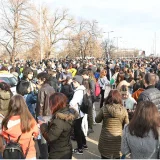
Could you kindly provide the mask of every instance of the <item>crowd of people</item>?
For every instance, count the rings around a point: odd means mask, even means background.
[[[6,146],[11,141],[16,141],[21,145],[23,153],[27,159],[71,159],[73,154],[83,154],[83,150],[89,150],[86,138],[89,134],[94,134],[93,124],[102,123],[102,127],[99,139],[98,148],[102,159],[118,159],[128,157],[135,159],[155,159],[159,158],[159,148],[160,142],[159,138],[160,134],[159,130],[160,122],[159,112],[160,108],[160,59],[149,58],[115,59],[109,59],[105,60],[99,59],[85,59],[87,60],[65,58],[57,60],[53,59],[45,60],[41,62],[37,62],[33,60],[29,60],[24,62],[18,61],[14,64],[3,62],[0,65],[0,73],[9,73],[13,74],[17,81],[16,90],[17,94],[13,94],[8,83],[4,81],[0,81],[0,120],[1,124],[0,129],[0,153],[1,157],[6,158],[7,152]],[[72,140],[77,141],[77,148],[72,149]],[[99,112],[96,114],[95,104],[99,104]]]

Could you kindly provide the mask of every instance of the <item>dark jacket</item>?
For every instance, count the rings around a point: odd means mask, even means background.
[[[45,85],[44,83],[38,93],[38,98],[36,110],[36,116],[50,116],[51,114],[51,112],[49,106],[49,98],[54,92],[55,94],[55,91],[49,84],[45,83]]]
[[[74,91],[71,85],[67,84],[63,84],[65,85],[62,85],[61,92],[62,93],[65,95],[67,96],[65,97],[67,97],[69,101],[73,98]]]
[[[145,91],[142,92],[139,97],[137,102],[140,103],[138,102],[145,101],[150,101],[154,103],[157,107],[160,112],[160,91],[156,88],[153,86],[148,86]]]
[[[37,103],[37,95],[33,92],[28,93],[30,94],[24,95],[24,96],[26,103],[30,112],[33,116],[34,118],[35,116],[35,110],[33,106],[33,104]]]
[[[72,114],[70,112],[68,107],[67,107],[57,111],[53,116],[50,123],[49,123],[47,127],[47,124],[42,124],[40,128],[42,134],[47,141],[49,145],[50,150],[49,153],[49,159],[60,159],[64,157],[67,159],[71,158],[72,154],[72,146],[70,138],[71,134],[72,124],[73,126],[73,121],[75,118],[76,117]],[[65,157],[65,155],[69,155],[69,157]]]
[[[58,87],[59,89],[58,85],[58,81],[56,77],[52,77],[52,75],[49,80],[49,84],[54,88],[55,92],[58,92]]]
[[[95,84],[94,80],[93,80],[89,78],[90,79],[83,79],[83,83],[81,83],[85,86],[87,83],[89,85],[90,93],[92,99],[92,103],[94,103],[96,99],[95,92]]]

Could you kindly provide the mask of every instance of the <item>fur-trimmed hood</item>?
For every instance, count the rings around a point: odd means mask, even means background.
[[[60,119],[67,121],[74,121],[76,117],[73,113],[74,112],[71,113],[69,108],[67,107],[65,108],[64,108],[60,110],[59,110],[54,114],[53,118]]]

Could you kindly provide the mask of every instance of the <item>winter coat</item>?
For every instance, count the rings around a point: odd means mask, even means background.
[[[49,123],[47,127],[47,124],[43,124],[40,126],[41,132],[44,137],[47,141],[49,145],[50,150],[49,153],[49,159],[60,159],[64,157],[65,155],[70,153],[71,156],[72,154],[72,146],[71,141],[70,139],[73,122],[73,121],[75,118],[73,114],[71,114],[68,107],[67,107],[57,111],[53,116],[50,123]]]
[[[160,112],[160,91],[156,88],[153,86],[148,86],[145,91],[142,92],[139,97],[137,103],[138,103],[142,101],[150,101],[154,103],[157,107]]]
[[[54,92],[55,94],[55,90],[48,84],[47,83],[43,84],[38,93],[38,98],[36,110],[36,115],[39,116],[39,115],[42,116],[50,116],[51,114],[50,108],[49,105],[49,98]]]
[[[66,95],[66,96],[70,102],[71,98],[72,99],[74,92],[73,88],[72,88],[71,84],[64,84],[63,86],[62,84],[61,93],[64,93],[62,94]]]
[[[77,113],[79,116],[78,115],[79,118],[84,116],[84,113],[83,112],[79,110],[79,105],[81,105],[83,100],[83,98],[85,87],[82,85],[77,88],[76,89],[74,92],[73,98],[72,99],[69,104],[70,104],[70,108],[74,109]]]
[[[35,142],[34,142],[32,137],[31,139],[31,137],[33,133],[36,138],[38,136],[39,132],[36,121],[33,119],[35,121],[35,125],[33,126],[29,132],[23,133],[22,133],[21,129],[20,116],[19,115],[15,116],[12,116],[8,122],[7,127],[9,128],[6,130],[3,129],[1,134],[5,139],[8,143],[8,134],[10,135],[10,139],[13,141],[17,141],[18,137],[21,135],[19,142],[19,143],[22,147],[23,152],[26,153],[27,148],[28,146],[29,145],[29,149],[26,159],[27,157],[27,159],[32,158],[36,158]],[[30,142],[30,146],[29,144],[29,140]]]
[[[96,117],[95,121],[98,123],[102,122],[103,121],[101,132],[99,140],[98,148],[101,155],[107,158],[119,158],[121,155],[121,151],[120,153],[122,131],[123,125],[129,123],[127,110],[120,104],[112,104],[114,105],[109,104],[111,105],[106,105],[100,109],[100,111]]]
[[[147,136],[143,138],[135,136],[130,134],[128,127],[129,126],[126,126],[123,131],[123,133],[121,147],[122,154],[128,155],[127,154],[131,153],[131,159],[158,159],[158,150],[159,152],[158,145],[158,140],[156,140],[153,134],[153,132],[154,131],[150,130]]]
[[[33,92],[28,93],[30,94],[24,95],[24,96],[26,103],[30,112],[33,116],[34,118],[35,116],[35,109],[33,108],[33,104],[37,103],[37,95]]]
[[[57,92],[59,87],[58,85],[58,81],[56,77],[50,77],[49,84],[54,88],[55,92]]]
[[[8,110],[9,102],[11,97],[11,93],[8,91],[1,90],[0,93],[0,113],[4,115],[5,117],[8,112]]]
[[[140,88],[132,94],[132,96],[137,102],[139,95],[145,90],[143,88]]]

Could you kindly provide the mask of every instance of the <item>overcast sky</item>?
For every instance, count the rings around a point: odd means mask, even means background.
[[[42,3],[44,3],[50,7],[53,10],[57,8],[68,8],[71,15],[73,15],[77,18],[83,18],[89,20],[97,20],[99,27],[103,29],[105,33],[109,31],[115,31],[109,35],[112,40],[114,37],[123,37],[119,41],[119,47],[132,48],[137,48],[143,50],[145,50],[147,54],[154,53],[155,38],[156,40],[156,50],[160,57],[160,45],[159,47],[160,39],[160,0],[42,0]],[[156,38],[154,37],[156,32]],[[114,41],[116,45],[116,40],[114,40]],[[107,33],[105,35],[107,38]]]

